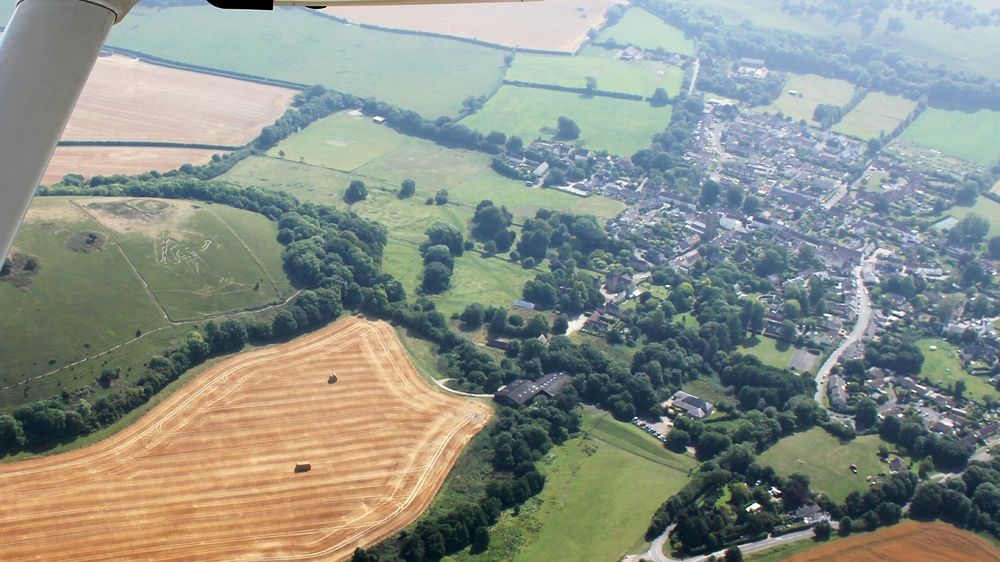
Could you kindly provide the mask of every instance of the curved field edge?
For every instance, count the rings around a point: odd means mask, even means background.
[[[185,557],[196,544],[202,559],[235,557],[344,558],[357,546],[370,545],[413,522],[430,503],[466,443],[486,424],[493,410],[484,405],[442,394],[426,385],[409,362],[390,325],[350,318],[289,343],[257,350],[219,361],[126,430],[96,445],[67,454],[0,466],[0,488],[17,485],[19,499],[0,515],[5,521],[0,539],[7,554],[16,557],[29,532],[51,551],[60,539],[68,541],[60,558],[99,559],[113,548],[117,556],[151,556],[161,559]],[[245,434],[216,437],[211,431],[232,426],[242,419]],[[311,458],[314,468],[305,474],[292,474],[293,463]],[[287,447],[277,436],[309,444],[304,450]],[[400,456],[397,434],[409,440],[411,447]],[[382,480],[362,474],[371,466],[387,475]],[[332,370],[341,374],[336,384],[328,385],[325,377]],[[153,484],[143,482],[154,465],[159,464]],[[429,428],[423,435],[413,430],[422,419]],[[44,503],[31,496],[31,487],[46,495]],[[105,525],[105,533],[96,537],[90,528]],[[89,492],[80,482],[95,474]],[[159,526],[148,520],[158,514],[163,521]],[[260,411],[256,422],[248,405]],[[118,540],[107,537],[108,532],[121,534]],[[184,472],[174,479],[170,468]],[[85,510],[72,502],[86,502]]]

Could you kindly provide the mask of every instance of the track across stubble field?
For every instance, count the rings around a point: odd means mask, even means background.
[[[433,391],[414,370],[390,325],[351,317],[301,339],[233,357],[206,371],[127,430],[99,444],[70,453],[0,466],[0,493],[6,499],[0,511],[0,545],[5,559],[101,560],[116,559],[344,559],[358,546],[368,546],[411,523],[429,504],[466,442],[488,422],[490,407]],[[294,473],[295,462],[310,462],[311,471]],[[330,374],[337,374],[337,383],[328,384]]]

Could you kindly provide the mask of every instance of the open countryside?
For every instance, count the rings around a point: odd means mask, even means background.
[[[4,466],[0,471],[0,488],[7,490],[8,508],[0,517],[6,531],[5,556],[15,558],[30,554],[65,560],[124,557],[174,558],[196,551],[204,558],[289,557],[341,559],[360,545],[369,545],[412,522],[428,504],[467,440],[489,420],[489,407],[432,391],[411,366],[390,326],[350,318],[294,342],[241,355],[209,369],[136,424],[97,445],[66,454]],[[307,472],[295,472],[297,463],[309,463]]]
[[[630,155],[647,145],[651,136],[660,131],[670,122],[671,107],[656,108],[645,102],[599,97],[585,97],[579,94],[508,86],[504,86],[476,113],[462,120],[468,127],[482,131],[503,130],[526,139],[542,138],[551,140],[555,136],[558,117],[564,116],[575,121],[581,129],[580,140],[586,147],[620,155]]]
[[[504,51],[441,39],[380,32],[343,24],[305,10],[284,8],[268,12],[238,11],[224,12],[210,6],[186,6],[161,9],[137,9],[130,14],[128,25],[113,28],[108,44],[185,63],[307,84],[320,83],[332,89],[364,97],[371,96],[418,112],[429,118],[457,115],[465,97],[488,94],[497,84],[503,64]]]
[[[984,110],[973,112],[951,111],[934,108],[929,108],[904,132],[902,137],[915,143],[983,165],[995,162],[1000,155],[1000,146],[994,141],[1000,134],[1000,112]]]
[[[578,56],[570,58],[535,55],[519,55],[506,76],[506,80],[580,88],[586,87],[587,76],[595,78],[598,89],[651,97],[656,88],[664,88],[670,97],[679,94],[684,74],[680,68],[669,64],[651,61],[621,61],[613,58],[614,51],[588,47]]]
[[[132,58],[116,55],[99,59],[62,136],[62,140],[85,141],[144,141],[241,146],[256,137],[263,126],[270,124],[290,107],[295,90],[153,65]]]
[[[685,36],[683,32],[674,27],[665,24],[662,20],[642,9],[630,9],[617,23],[604,29],[598,38],[599,42],[608,42],[613,38],[617,44],[623,45],[632,44],[646,49],[653,50],[660,48],[667,52],[690,56],[695,55],[694,42]]]
[[[907,116],[917,107],[917,103],[899,96],[890,96],[880,92],[868,93],[859,105],[844,117],[842,121],[832,128],[836,131],[865,140],[875,137],[879,137],[882,133],[888,135],[894,131]]]
[[[484,4],[465,4],[442,6],[358,6],[325,8],[324,12],[354,23],[375,25],[388,28],[410,30],[454,36],[512,47],[574,53],[587,38],[587,31],[604,23],[604,12],[615,3],[611,0],[548,0],[519,5],[512,3]]]
[[[151,171],[164,172],[177,169],[184,164],[191,164],[197,166],[207,164],[215,154],[219,154],[220,150],[180,148],[107,146],[59,146],[56,150],[41,181],[42,186],[56,183],[69,174],[78,174],[88,178],[100,175],[113,175],[117,174],[136,175]]]

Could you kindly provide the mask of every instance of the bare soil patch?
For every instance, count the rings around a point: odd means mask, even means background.
[[[327,8],[323,11],[355,23],[363,23],[398,29],[422,31],[475,39],[507,46],[548,50],[575,52],[587,37],[587,30],[598,27],[605,21],[604,12],[616,2],[612,0],[546,0],[542,2],[480,4],[460,4],[413,6],[407,5]]]
[[[296,91],[282,88],[153,65],[128,57],[116,55],[99,59],[85,87],[63,134],[63,140],[97,140],[183,142],[228,145],[242,145],[256,137],[262,128],[281,116],[291,103]]]
[[[66,242],[66,246],[70,249],[74,251],[88,254],[104,250],[107,239],[107,234],[99,232],[89,231],[81,231],[71,235]]]
[[[66,174],[79,174],[87,178],[97,175],[107,176],[116,174],[133,175],[151,171],[164,172],[177,169],[183,164],[206,165],[219,150],[178,148],[117,147],[70,147],[64,146],[57,148],[41,181],[41,185],[49,185],[59,182]]]
[[[207,370],[128,429],[96,445],[70,453],[0,466],[0,493],[5,499],[0,515],[0,545],[5,559],[92,560],[153,559],[157,560],[346,559],[357,546],[368,546],[414,521],[429,504],[466,442],[486,424],[491,413],[489,406],[432,390],[413,368],[391,326],[350,317],[320,331],[285,344],[238,355]],[[308,472],[295,472],[296,465],[309,464]],[[339,381],[327,384],[334,371]]]
[[[910,521],[871,533],[860,534],[815,548],[788,558],[786,562],[874,562],[904,560],[927,562],[979,562],[991,560],[1000,560],[1000,550],[986,539],[941,522],[923,523]]]
[[[0,282],[7,282],[20,289],[25,290],[32,283],[32,278],[40,272],[42,265],[40,258],[30,254],[14,251],[7,258],[0,267]]]

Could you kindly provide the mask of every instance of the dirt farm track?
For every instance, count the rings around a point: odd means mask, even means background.
[[[429,504],[466,442],[489,421],[490,407],[434,391],[416,374],[390,325],[350,317],[320,331],[285,344],[238,355],[208,369],[132,426],[94,446],[60,455],[0,466],[0,559],[91,560],[345,559],[359,546],[370,545],[413,521]],[[310,471],[295,473],[296,462],[310,462]],[[337,383],[328,384],[330,374],[337,374]]]

